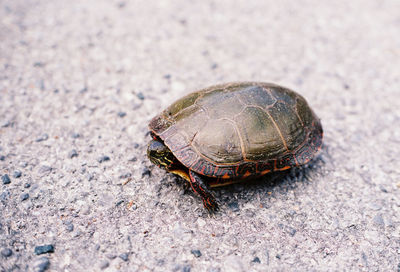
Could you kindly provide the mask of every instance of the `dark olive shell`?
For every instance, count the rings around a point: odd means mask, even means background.
[[[240,82],[213,86],[190,94],[178,100],[151,121],[149,127],[151,131],[161,138],[179,161],[186,167],[200,174],[211,177],[226,179],[237,179],[260,175],[273,171],[285,170],[291,167],[305,164],[318,152],[322,144],[322,127],[319,119],[310,108],[304,98],[292,90],[270,83],[248,82]]]

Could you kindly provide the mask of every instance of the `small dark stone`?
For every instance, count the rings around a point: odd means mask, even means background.
[[[376,225],[380,226],[384,226],[384,222],[383,218],[381,214],[377,214],[373,219],[373,223]]]
[[[37,84],[40,88],[40,90],[44,91],[45,89],[45,84],[43,79],[41,79],[37,82],[39,83]]]
[[[361,255],[364,262],[365,266],[368,266],[368,263],[367,256],[363,251]]]
[[[66,229],[68,232],[72,232],[74,230],[74,226],[72,222],[67,222],[66,225]]]
[[[190,265],[186,265],[182,267],[182,272],[190,272],[191,270],[191,266]]]
[[[137,93],[137,97],[141,100],[144,100],[145,98],[142,92],[138,92],[140,93]]]
[[[81,135],[79,133],[75,133],[75,132],[71,134],[71,137],[75,139],[80,137]]]
[[[49,267],[50,266],[50,262],[48,258],[46,257],[41,257],[35,262],[34,271],[37,272],[42,272],[46,271]]]
[[[123,174],[122,174],[118,177],[121,179],[125,179],[131,177],[132,175],[132,174],[128,172]]]
[[[3,184],[10,184],[11,182],[11,181],[8,175],[6,174],[2,176],[2,180]]]
[[[107,253],[106,256],[107,258],[111,260],[116,258],[117,256],[116,255],[111,253]]]
[[[13,174],[13,177],[16,178],[20,178],[22,176],[22,172],[18,170],[15,170]]]
[[[239,207],[238,202],[234,201],[236,202],[232,202],[228,204],[228,207],[234,212],[235,212],[239,211]]]
[[[351,224],[348,226],[346,227],[349,228],[351,230],[358,230],[358,226],[355,224]]]
[[[24,188],[30,188],[31,186],[31,184],[29,183],[25,183],[24,186]]]
[[[108,266],[109,268],[109,262],[107,261],[102,261],[100,264],[100,269],[102,269],[102,270],[107,268]]]
[[[119,255],[119,259],[120,257],[124,262],[125,260],[125,262],[129,260],[129,254],[127,253],[123,253]]]
[[[388,193],[388,190],[382,185],[379,186],[379,187],[382,192],[387,193]]]
[[[49,137],[47,133],[44,134],[40,136],[36,139],[36,142],[39,142],[46,141]]]
[[[4,192],[0,194],[0,200],[5,201],[9,199],[11,195],[9,191],[5,190]]]
[[[87,180],[90,181],[94,178],[94,174],[92,173],[87,173],[86,176]]]
[[[150,176],[151,176],[151,171],[146,167],[144,167],[142,171],[142,177],[147,176],[145,175]]]
[[[124,200],[120,200],[116,202],[116,206],[118,207],[119,206],[123,203],[124,203]]]
[[[45,63],[38,61],[36,62],[34,62],[33,65],[35,67],[44,67],[45,65]]]
[[[171,75],[169,74],[167,74],[163,76],[165,79],[171,79]]]
[[[249,218],[251,218],[255,216],[255,212],[249,209],[245,210],[245,216]]]
[[[269,258],[270,254],[269,256],[269,251],[267,248],[265,251],[265,262],[268,266],[269,264]]]
[[[44,165],[40,167],[39,172],[41,174],[50,174],[48,173],[52,171],[52,168],[50,166]]]
[[[122,118],[126,116],[126,112],[118,112],[118,116]]]
[[[297,230],[291,227],[288,227],[288,230],[287,230],[289,234],[289,235],[293,237],[297,231]]]
[[[137,157],[133,157],[128,160],[130,162],[136,162],[137,161]]]
[[[275,257],[278,259],[281,259],[281,255],[279,254],[278,253]]]
[[[13,126],[14,122],[12,122],[8,120],[9,121],[4,122],[1,126],[2,127],[6,127],[4,128],[8,127]]]
[[[282,229],[286,232],[291,236],[293,237],[297,231],[297,230],[289,226],[282,224],[278,224],[278,227]]]
[[[0,155],[0,161],[4,161],[5,160],[5,156],[4,155]]]
[[[217,63],[213,63],[211,66],[211,70],[212,68],[213,70],[217,68],[218,66],[218,64]]]
[[[252,261],[252,263],[261,263],[260,259],[257,257],[255,257]]]
[[[101,156],[103,157],[98,158],[98,162],[101,163],[106,162],[104,161],[109,161],[110,159],[110,157],[105,155],[106,156]]]
[[[191,250],[191,252],[194,256],[198,258],[198,257],[202,256],[202,255],[200,250]]]
[[[20,195],[20,200],[23,201],[27,200],[29,198],[29,194],[28,193],[24,193]]]
[[[208,269],[207,272],[219,272],[222,270],[220,268],[216,267],[212,267]]]
[[[133,146],[135,149],[139,148],[140,145],[138,143],[134,143]]]
[[[73,149],[69,152],[68,156],[69,158],[73,158],[78,156],[78,152],[74,149]]]
[[[119,2],[118,5],[119,8],[121,9],[125,7],[126,6],[126,2]]]
[[[1,255],[4,257],[10,257],[13,253],[11,249],[7,248],[3,248],[1,251]]]
[[[41,246],[36,246],[34,250],[34,253],[37,255],[48,253],[53,253],[54,251],[54,246],[52,245],[45,245]]]
[[[89,90],[87,89],[89,88],[85,87],[81,89],[80,92],[82,94],[87,92]]]

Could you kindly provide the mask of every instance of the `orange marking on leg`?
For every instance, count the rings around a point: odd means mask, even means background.
[[[261,174],[264,175],[270,172],[271,172],[271,170],[267,170],[269,169],[262,171]]]
[[[243,178],[246,178],[250,176],[251,175],[250,171],[246,171],[244,175],[243,174]]]
[[[191,187],[194,192],[198,194],[198,193],[193,186],[192,183],[190,183]]]
[[[227,174],[229,173],[225,173],[222,177],[222,179],[228,179],[231,177]]]
[[[226,173],[220,178],[225,179],[229,179],[232,177],[227,173]]]

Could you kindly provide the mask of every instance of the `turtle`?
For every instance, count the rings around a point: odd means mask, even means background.
[[[234,82],[216,85],[188,94],[172,104],[151,120],[149,124],[149,129],[152,140],[148,143],[147,154],[151,162],[160,167],[187,180],[194,192],[201,197],[205,208],[212,213],[218,210],[218,204],[210,188],[219,187],[260,177],[272,172],[281,171],[306,164],[318,153],[322,146],[323,132],[320,120],[309,106],[303,96],[287,88],[272,83],[258,82]]]

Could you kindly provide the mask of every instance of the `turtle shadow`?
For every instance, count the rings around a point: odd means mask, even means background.
[[[235,212],[239,212],[244,204],[253,202],[259,204],[261,208],[267,206],[269,206],[263,202],[268,202],[268,198],[277,194],[284,195],[296,189],[300,184],[307,185],[311,184],[312,180],[321,176],[325,167],[326,159],[330,156],[327,154],[321,155],[313,159],[307,164],[300,167],[295,167],[284,171],[274,172],[268,174],[262,177],[237,183],[223,187],[213,188],[212,190],[219,202],[221,207],[221,211],[225,214],[229,210]],[[327,153],[324,149],[322,153]]]
[[[245,204],[253,202],[261,205],[260,208],[267,207],[268,198],[277,194],[285,195],[294,190],[300,183],[305,184],[310,184],[312,179],[322,172],[326,163],[327,154],[321,155],[313,159],[307,164],[300,167],[294,167],[285,171],[273,172],[258,178],[246,180],[236,183],[224,186],[212,188],[211,189],[219,205],[219,212],[211,216],[225,215],[229,211],[236,212],[240,212]],[[176,184],[184,190],[184,194],[193,195],[199,205],[199,209],[196,209],[199,215],[206,216],[210,215],[207,210],[203,207],[201,200],[192,190],[189,182],[180,177],[174,175]],[[325,151],[320,153],[327,153]]]

